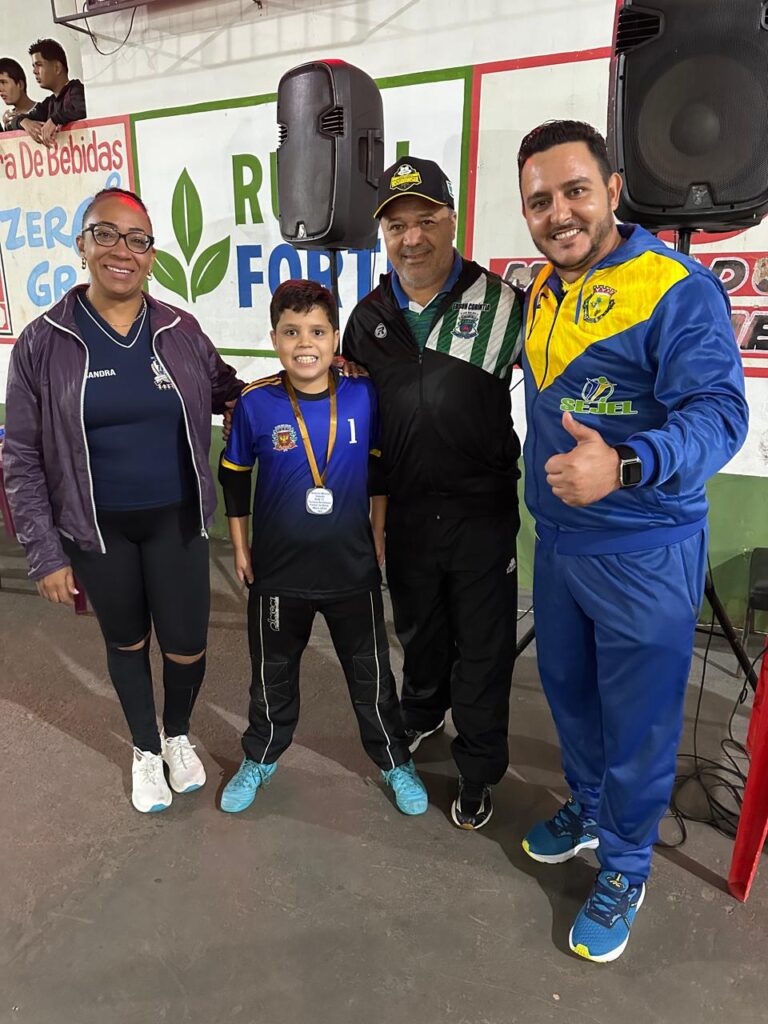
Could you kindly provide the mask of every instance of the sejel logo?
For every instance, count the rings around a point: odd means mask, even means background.
[[[576,413],[613,416],[638,414],[630,400],[618,401],[610,401],[618,385],[608,380],[603,374],[595,378],[587,378],[581,390],[581,398],[563,397],[560,402],[560,411]]]

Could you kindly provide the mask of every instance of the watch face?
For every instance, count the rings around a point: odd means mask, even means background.
[[[635,459],[631,461],[622,462],[621,467],[621,485],[624,487],[633,486],[639,484],[642,477],[642,466],[639,459]]]

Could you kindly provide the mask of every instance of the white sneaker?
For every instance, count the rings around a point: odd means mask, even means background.
[[[142,751],[135,747],[132,769],[132,804],[140,812],[155,812],[164,810],[172,804],[172,794],[166,782],[162,757],[149,751]]]
[[[170,785],[176,793],[187,793],[201,788],[206,781],[205,769],[187,735],[168,738],[161,731],[162,758],[168,766]]]

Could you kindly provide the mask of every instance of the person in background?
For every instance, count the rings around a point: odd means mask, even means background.
[[[366,369],[378,390],[382,422],[383,493],[388,494],[387,519],[377,524],[381,547],[386,539],[386,569],[397,634],[404,651],[402,707],[411,750],[442,729],[449,708],[457,734],[451,749],[461,777],[450,815],[456,827],[472,830],[485,826],[492,814],[491,787],[502,779],[508,765],[509,696],[515,655],[517,606],[516,537],[519,524],[517,497],[519,444],[511,418],[510,379],[518,354],[523,294],[455,250],[456,217],[452,184],[434,161],[408,155],[382,174],[377,211],[392,270],[352,311],[343,339],[343,356]]]
[[[17,118],[29,112],[34,106],[34,102],[27,94],[27,84],[26,77],[22,68],[13,58],[3,57],[0,61],[0,99],[5,103],[7,108],[3,113],[0,125],[0,129],[7,130],[12,130],[12,126]]]
[[[610,167],[604,139],[592,126],[576,121],[552,121],[535,128],[523,139],[518,156],[522,208],[533,242],[548,261],[527,293],[523,363],[526,395],[525,498],[537,525],[533,594],[539,674],[559,733],[563,766],[571,797],[551,819],[537,823],[523,839],[523,848],[535,861],[563,863],[585,849],[595,849],[601,870],[570,932],[571,950],[598,963],[615,960],[623,951],[645,894],[653,846],[672,791],[697,615],[702,601],[707,552],[707,480],[737,454],[749,425],[741,359],[734,339],[727,294],[720,280],[695,260],[674,251],[639,226],[614,221],[623,181]]]
[[[299,714],[299,666],[317,612],[324,616],[347,681],[364,748],[394,793],[398,809],[412,816],[427,811],[428,796],[411,759],[390,664],[379,572],[383,550],[376,550],[369,518],[369,464],[373,473],[378,461],[378,415],[375,391],[369,379],[340,377],[331,367],[339,336],[336,304],[331,292],[312,281],[290,279],[276,290],[270,305],[272,340],[284,372],[247,385],[236,407],[229,439],[220,466],[237,577],[249,587],[248,630],[252,667],[248,728],[243,737],[244,760],[222,793],[221,809],[234,814],[245,810],[274,775],[278,759],[291,742]],[[258,465],[251,538],[249,528],[253,466]],[[374,497],[373,508],[387,499]]]
[[[82,82],[76,79],[69,80],[67,58],[64,50],[58,42],[52,39],[41,39],[32,44],[29,49],[35,79],[42,89],[50,91],[52,95],[34,105],[28,113],[15,117],[12,124],[14,128],[21,128],[35,141],[49,147],[53,145],[55,137],[62,127],[72,122],[84,119],[87,115],[84,86]]]
[[[155,258],[151,221],[140,197],[118,188],[101,191],[86,209],[77,243],[91,283],[74,287],[58,303],[23,329],[11,355],[7,389],[4,458],[5,485],[17,532],[41,596],[54,603],[72,604],[76,577],[93,605],[105,640],[108,668],[133,739],[132,803],[139,812],[160,811],[171,805],[172,791],[189,792],[205,784],[205,770],[188,738],[190,719],[204,676],[209,608],[209,545],[206,531],[217,501],[208,463],[212,413],[223,413],[243,389],[232,368],[224,363],[193,317],[146,294],[144,288]],[[158,731],[149,654],[152,627],[163,654],[163,732]],[[170,786],[166,783],[163,762],[168,765]]]

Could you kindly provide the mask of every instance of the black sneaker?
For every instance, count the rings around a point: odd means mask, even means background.
[[[444,729],[445,723],[444,718],[434,726],[422,731],[405,728],[405,734],[410,752],[414,753],[423,740],[440,732]]]
[[[476,830],[484,826],[491,817],[493,809],[490,786],[470,782],[460,777],[457,797],[451,808],[451,816],[454,823],[457,827],[467,830]]]

